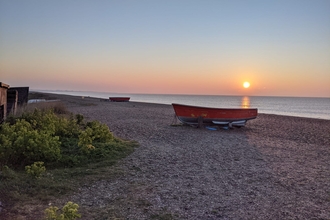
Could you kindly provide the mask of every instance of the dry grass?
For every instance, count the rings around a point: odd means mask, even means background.
[[[22,106],[17,107],[16,113],[14,115],[12,112],[8,115],[7,116],[7,121],[11,121],[13,118],[22,116],[25,113],[30,113],[34,111],[36,109],[48,111],[46,110],[53,110],[55,114],[65,115],[70,113],[64,103],[60,101],[54,101],[52,102],[43,102],[26,104]]]

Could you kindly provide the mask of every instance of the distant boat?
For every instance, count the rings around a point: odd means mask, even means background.
[[[128,102],[130,99],[130,97],[109,97],[110,101],[115,102]]]
[[[248,120],[255,119],[258,114],[258,110],[255,108],[215,108],[205,107],[193,106],[178,104],[172,104],[174,110],[177,117],[182,123],[192,125],[196,125],[209,124],[223,126],[236,127],[240,127],[244,126]]]

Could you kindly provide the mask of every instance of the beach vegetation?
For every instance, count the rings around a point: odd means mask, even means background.
[[[11,118],[9,122],[5,123],[0,126],[0,166],[6,165],[18,169],[38,161],[44,162],[46,166],[57,167],[71,167],[83,165],[87,163],[96,162],[106,159],[118,158],[121,154],[125,155],[132,150],[130,143],[114,137],[108,126],[97,121],[85,122],[82,115],[70,115],[65,117],[54,113],[54,110],[43,110],[35,109],[33,112],[25,113],[14,120]]]
[[[10,116],[6,122],[0,125],[0,181],[1,203],[5,205],[6,213],[17,213],[27,205],[45,203],[45,208],[50,201],[55,201],[71,192],[76,191],[82,185],[91,183],[102,178],[111,178],[121,173],[110,167],[120,159],[131,153],[137,145],[137,142],[123,140],[114,136],[108,126],[97,121],[86,121],[82,115],[75,115],[68,112],[64,108],[60,107],[61,111],[50,108],[36,108],[32,110],[25,111],[16,116]],[[63,212],[52,210],[62,216]],[[35,219],[41,219],[40,215],[39,217]]]
[[[75,203],[71,202],[67,202],[61,210],[57,207],[56,206],[52,206],[46,209],[45,212],[45,219],[48,220],[74,220],[81,217],[81,213],[80,215],[78,212],[79,205]]]
[[[26,173],[32,177],[35,178],[40,178],[40,177],[46,170],[45,165],[44,167],[44,162],[38,161],[39,162],[35,162],[30,166],[25,166]]]

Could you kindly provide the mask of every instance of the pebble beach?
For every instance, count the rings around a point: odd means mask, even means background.
[[[138,141],[139,145],[132,154],[115,165],[123,174],[114,179],[102,179],[88,186],[81,187],[70,199],[80,205],[81,209],[97,208],[107,211],[116,210],[117,219],[260,219],[330,219],[330,120],[315,119],[265,114],[259,114],[257,118],[250,121],[242,128],[210,130],[181,125],[175,117],[174,111],[171,105],[130,102],[111,102],[89,97],[81,97],[51,94],[63,102],[71,112],[82,114],[89,120],[97,120],[108,125],[115,136],[125,139]],[[89,219],[87,215],[83,215],[82,219]],[[109,215],[106,219],[115,219]]]

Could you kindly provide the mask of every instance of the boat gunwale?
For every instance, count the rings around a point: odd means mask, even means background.
[[[174,108],[175,109],[174,105],[175,106],[180,106],[194,108],[203,109],[218,110],[258,110],[258,108],[224,108],[208,107],[198,106],[188,105],[182,104],[172,103],[172,105]]]

